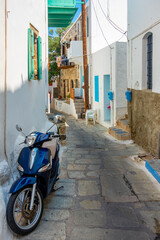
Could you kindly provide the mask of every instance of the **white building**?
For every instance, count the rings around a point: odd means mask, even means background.
[[[127,39],[126,35],[127,23],[127,0],[111,0],[113,1],[105,0],[89,0],[86,5],[87,35],[87,49],[88,59],[89,81],[89,92],[91,108],[97,110],[97,122],[98,122],[106,127],[109,127],[116,124],[116,121],[120,118],[124,116],[127,111],[127,102],[125,98],[125,92],[127,88]],[[68,30],[66,34],[70,34],[70,31],[76,24],[77,28],[77,39],[70,42],[70,47],[68,50],[68,56],[69,60],[79,65],[80,85],[81,96],[84,97],[84,92],[83,88],[84,83],[83,64],[83,55],[82,32],[81,14],[72,27]],[[109,101],[108,94],[110,90],[114,93],[114,97],[113,101]]]
[[[160,112],[159,108],[160,92],[160,83],[159,79],[160,71],[159,65],[160,59],[160,13],[159,15],[160,2],[157,0],[153,1],[149,0],[140,0],[142,1],[134,0],[128,0],[128,44],[129,42],[128,51],[128,88],[130,88],[132,92],[132,101],[129,105],[129,119],[132,132],[132,136],[135,141],[142,146],[148,151],[152,153],[157,156],[159,155],[159,140],[160,124],[159,120]]]
[[[91,99],[90,100],[92,108],[97,111],[97,121],[101,124],[107,127],[115,125],[117,120],[123,117],[127,110],[127,102],[125,98],[125,92],[127,88],[127,40],[126,36],[127,22],[127,0],[111,0],[113,1],[105,0],[89,0],[89,8],[90,20],[89,24],[90,46],[90,92]],[[108,97],[108,92],[113,91],[113,101],[110,101]]]
[[[7,9],[8,15],[6,25],[7,23],[7,32],[5,37],[5,11],[1,9],[4,24],[1,24],[1,36],[3,36],[0,40],[1,53],[0,57],[2,62],[0,70],[1,81],[0,82],[0,92],[2,101],[0,103],[3,118],[5,118],[5,106],[6,108],[6,127],[7,149],[7,153],[10,154],[13,150],[15,140],[18,135],[15,129],[15,125],[17,124],[21,125],[26,133],[27,133],[33,128],[41,129],[46,119],[45,113],[47,100],[48,72],[48,51],[47,42],[48,31],[46,14],[47,8],[47,0],[42,1],[37,9],[37,1],[28,0],[22,3],[17,0],[15,1],[8,0]],[[30,69],[35,76],[29,79],[29,65],[28,61],[29,50],[28,29],[33,30],[34,40],[39,37],[41,37],[42,43],[41,45],[42,49],[42,67],[41,69],[42,73],[40,77],[36,75],[38,71],[38,67],[35,64],[36,58],[34,62],[34,69]],[[0,122],[2,131],[1,136],[3,136],[0,141],[4,142],[4,119]],[[33,55],[38,55],[35,50],[36,46],[34,44]],[[5,62],[5,40],[6,42],[6,65]],[[3,144],[0,144],[1,148],[1,153],[4,152],[3,148]],[[6,102],[5,99],[5,81],[6,83]],[[3,6],[6,2],[1,0]],[[5,74],[5,67],[6,69],[6,77]],[[23,13],[25,8],[25,14]]]
[[[90,82],[92,93],[91,91],[92,101],[92,108],[96,110],[97,114],[97,122],[106,127],[110,127],[111,126],[116,125],[116,121],[121,118],[123,118],[127,111],[127,102],[125,98],[125,92],[127,88],[127,44],[124,42],[116,42],[96,52],[92,54],[91,78]],[[108,94],[110,90],[113,94],[113,101],[110,101]]]
[[[0,182],[6,172],[4,168],[7,158],[11,163],[12,167],[16,167],[13,162],[14,158],[14,149],[16,140],[19,135],[15,128],[16,124],[20,125],[26,134],[33,130],[42,130],[47,120],[45,112],[47,106],[48,66],[48,27],[47,0],[33,0],[20,1],[16,0],[0,0],[0,63]],[[4,218],[5,212],[5,208],[2,195],[0,190],[0,197],[1,201],[0,212],[1,218]],[[3,228],[0,220],[0,239],[10,239],[4,236]],[[31,59],[34,54],[34,61]],[[3,220],[3,224],[5,224],[4,219]],[[37,44],[38,46],[38,53],[37,50]]]

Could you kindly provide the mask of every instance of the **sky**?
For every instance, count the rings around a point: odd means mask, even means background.
[[[72,21],[73,22],[75,22],[81,12],[81,4],[76,4],[76,8],[78,8],[78,9]],[[56,28],[52,28],[54,29],[54,36],[57,36],[55,32]],[[78,0],[76,0],[80,2],[81,1],[83,2],[83,0]],[[89,0],[86,0],[86,4],[88,1]],[[49,27],[49,29],[50,29],[50,28]]]
[[[77,12],[74,17],[72,21],[75,22],[79,15],[81,11],[81,4],[76,4],[77,9],[78,8]],[[86,4],[88,1],[89,0],[86,0]],[[83,3],[83,0],[82,1]]]

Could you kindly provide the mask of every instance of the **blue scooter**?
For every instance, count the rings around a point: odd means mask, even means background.
[[[11,195],[8,203],[6,212],[7,222],[12,231],[17,234],[24,235],[28,234],[36,228],[40,221],[42,216],[43,210],[43,199],[47,197],[54,189],[54,185],[58,179],[59,171],[59,146],[58,141],[59,135],[49,131],[55,124],[50,128],[49,128],[45,134],[38,132],[33,132],[26,136],[24,143],[28,145],[27,147],[24,147],[20,153],[18,160],[18,169],[20,173],[20,178],[12,184],[10,191]],[[21,132],[25,135],[20,127],[16,124],[16,129]],[[61,116],[56,116],[55,123],[57,123]]]

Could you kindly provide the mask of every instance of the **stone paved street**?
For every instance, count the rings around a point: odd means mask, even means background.
[[[33,233],[19,239],[30,240],[124,240],[149,240],[159,239],[160,229],[160,192],[155,182],[135,163],[129,157],[137,154],[140,150],[137,145],[131,144],[120,144],[110,139],[105,136],[106,129],[97,124],[96,126],[91,125],[85,126],[85,121],[81,120],[77,121],[71,117],[67,115],[67,146],[63,153],[61,164],[61,175],[56,187],[64,186],[65,187],[50,195],[45,201],[45,207],[43,216],[39,226]]]

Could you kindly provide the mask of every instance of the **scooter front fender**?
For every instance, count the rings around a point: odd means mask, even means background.
[[[9,193],[15,193],[21,189],[26,186],[35,184],[36,182],[36,178],[34,177],[23,177],[14,182],[10,189]]]

